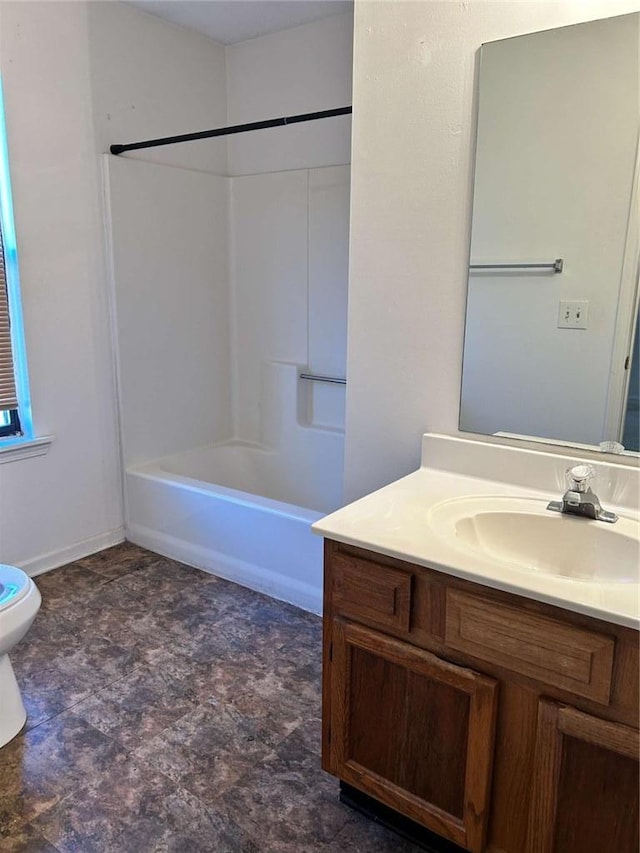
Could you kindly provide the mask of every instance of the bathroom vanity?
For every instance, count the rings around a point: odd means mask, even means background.
[[[447,530],[435,508],[476,497],[481,506],[491,494],[516,503],[525,491],[517,484],[528,470],[528,500],[540,503],[539,485],[560,478],[568,460],[551,454],[519,452],[513,448],[487,447],[486,456],[470,441],[425,435],[422,469],[318,522],[314,529],[325,536],[325,569],[323,720],[323,767],[348,785],[465,849],[501,853],[636,853],[638,846],[639,668],[638,583],[632,569],[595,579],[576,574],[571,554],[559,554],[558,568],[531,557],[528,565],[509,562],[490,536],[472,547],[462,524]],[[601,522],[555,517],[539,504],[540,546],[562,533],[564,546]],[[601,466],[602,491],[617,495],[629,524],[638,525],[633,509],[623,503],[637,488],[637,470]],[[500,482],[482,478],[483,469],[493,459],[513,475]],[[607,560],[608,540],[595,542],[598,566]]]
[[[323,767],[342,781],[343,798],[395,822],[398,814],[442,838],[441,849],[451,851],[453,845],[478,853],[638,853],[640,551],[638,460],[598,454],[593,449],[638,449],[636,381],[638,350],[632,348],[637,308],[638,240],[624,238],[638,231],[638,12],[627,15],[485,43],[480,52],[474,192],[459,428],[476,434],[476,439],[425,435],[421,469],[312,525],[325,538]],[[519,437],[565,443],[566,450],[533,450],[507,440]],[[591,464],[596,474],[592,495],[583,484]],[[402,355],[394,360],[399,372],[417,366]]]

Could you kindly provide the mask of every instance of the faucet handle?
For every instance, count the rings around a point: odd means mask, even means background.
[[[572,490],[582,493],[586,492],[589,486],[589,482],[596,477],[594,468],[590,465],[586,464],[580,464],[571,468],[567,469],[566,473]]]

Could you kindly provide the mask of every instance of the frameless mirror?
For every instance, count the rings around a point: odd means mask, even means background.
[[[638,143],[639,129],[639,56],[640,12],[484,44],[481,53],[477,144],[460,419],[460,429],[477,433],[507,435],[598,446],[603,441],[623,442],[628,450],[638,451],[638,355],[633,345],[638,317],[638,263],[640,239]]]

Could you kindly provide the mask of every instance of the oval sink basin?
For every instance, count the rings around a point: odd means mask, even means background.
[[[640,523],[627,518],[621,518],[614,524],[563,515],[546,510],[547,501],[503,497],[468,497],[440,502],[428,512],[428,522],[434,533],[457,549],[524,570],[580,581],[604,583],[640,583]]]

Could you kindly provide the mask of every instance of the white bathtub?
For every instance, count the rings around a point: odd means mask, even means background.
[[[127,512],[127,538],[139,545],[317,613],[321,613],[323,567],[322,540],[310,532],[310,524],[340,504],[341,486],[335,475],[342,452],[343,436],[324,432],[321,453],[300,455],[293,465],[278,452],[251,445],[233,442],[187,452],[127,469],[125,476]]]

